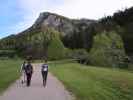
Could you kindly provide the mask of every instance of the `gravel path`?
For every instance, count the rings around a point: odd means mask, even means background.
[[[40,71],[40,64],[34,64],[34,71],[31,83],[31,86],[30,87],[26,87],[26,85],[24,85],[20,84],[20,80],[19,80],[10,87],[0,96],[0,100],[73,100],[73,98],[68,91],[67,92],[61,82],[54,77],[51,73],[48,74],[48,78],[46,87],[44,88],[42,84],[42,79]]]

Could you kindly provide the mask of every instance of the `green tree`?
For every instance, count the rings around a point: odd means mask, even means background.
[[[124,64],[123,62],[126,56],[124,48],[122,39],[121,38],[117,33],[113,32],[104,32],[100,34],[97,34],[94,38],[93,46],[89,54],[90,54],[90,60],[91,64],[101,66],[107,66],[118,67],[122,65],[123,64]]]
[[[65,57],[65,50],[66,50],[61,40],[60,39],[60,33],[56,31],[55,31],[53,35],[52,33],[52,37],[49,45],[48,46],[48,57],[50,60],[54,60],[61,59]]]
[[[42,57],[47,59],[48,55],[48,45],[49,45],[52,38],[52,34],[55,34],[53,30],[48,29],[43,32],[41,32],[37,34],[33,35],[29,41],[32,48],[33,53],[34,53],[37,58],[41,57],[42,59]]]

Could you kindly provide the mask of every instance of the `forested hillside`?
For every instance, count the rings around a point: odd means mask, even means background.
[[[113,66],[111,63],[115,61],[109,59],[110,55],[112,59],[116,57],[121,60],[116,60],[117,64],[124,63],[129,61],[129,57],[132,57],[133,53],[133,44],[132,46],[133,38],[133,31],[132,27],[133,23],[133,7],[131,8],[123,10],[125,11],[120,11],[116,12],[113,16],[108,16],[100,19],[96,21],[97,20],[81,19],[79,20],[66,18],[66,17],[51,13],[47,12],[41,13],[38,18],[32,26],[26,30],[16,35],[12,35],[7,37],[0,40],[0,45],[1,49],[0,54],[1,56],[5,56],[9,54],[12,56],[15,54],[15,56],[25,57],[28,55],[32,55],[34,59],[35,58],[39,58],[48,57],[49,55],[49,59],[53,59],[71,58],[75,58],[82,59],[81,63],[82,62],[88,64],[93,64],[95,65],[98,60],[95,55],[99,55],[99,60],[105,61],[103,59],[107,60],[106,62],[110,60],[107,65],[105,63],[105,66]],[[118,52],[120,53],[115,53]]]
[[[123,11],[119,11],[113,14],[115,15],[111,16],[108,16],[104,18],[103,18],[98,22],[105,28],[103,29],[110,30],[116,30],[121,36],[124,42],[124,46],[127,54],[130,56],[133,54],[133,44],[132,46],[133,40],[133,27],[132,29],[133,23],[133,7],[132,7],[128,9],[126,9]]]

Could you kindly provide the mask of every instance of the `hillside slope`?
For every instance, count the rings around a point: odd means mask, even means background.
[[[7,37],[1,40],[5,42],[15,39],[19,40],[18,39],[22,40],[26,37],[30,37],[41,32],[45,32],[47,29],[47,28],[51,29],[50,28],[55,30],[61,33],[60,36],[63,43],[66,47],[71,48],[83,48],[90,49],[92,42],[92,34],[93,29],[92,25],[98,21],[85,19],[78,20],[70,19],[60,15],[47,12],[43,12],[45,13],[41,13],[35,22],[31,27],[20,33],[16,35]],[[4,43],[4,46],[8,45],[7,46],[6,48],[10,47],[12,44],[13,43]],[[1,47],[3,47],[2,44],[4,42],[0,43]],[[8,46],[9,44],[10,46]]]

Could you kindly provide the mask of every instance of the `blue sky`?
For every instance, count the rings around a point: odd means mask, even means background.
[[[18,7],[17,2],[18,1],[14,0],[14,2],[11,2],[11,0],[1,0],[0,3],[0,13],[1,11],[0,16],[0,37],[4,37],[12,33],[16,33],[16,32],[20,30],[18,29],[14,29],[16,28],[12,26],[17,26],[15,25],[23,20],[24,12]]]
[[[83,18],[98,19],[106,15],[111,15],[116,11],[120,10],[133,6],[133,0],[0,0],[0,38],[7,36],[11,34],[16,34],[24,30],[32,25],[41,12],[49,11],[50,12],[56,13],[72,18]]]

